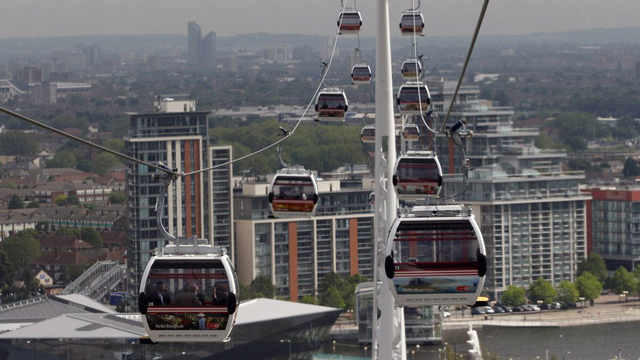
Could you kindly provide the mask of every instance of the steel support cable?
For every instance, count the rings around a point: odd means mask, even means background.
[[[20,114],[0,106],[0,112],[4,113],[8,115],[29,123],[62,136],[106,152],[121,158],[162,171],[175,176],[183,175],[167,168],[144,161],[123,154],[108,148],[70,134]]]
[[[461,74],[458,81],[449,107],[445,118],[441,127],[440,132],[445,132],[446,124],[449,118],[454,105],[468,65],[481,27],[483,22],[484,17],[490,0],[484,0],[483,6],[480,13],[472,39],[470,46],[468,50]]]
[[[415,31],[416,25],[416,17],[414,12],[412,15],[413,27],[414,31],[412,36],[413,42],[412,46],[413,48],[413,54],[415,63],[416,75],[416,81],[418,89],[418,95],[420,114],[420,118],[427,130],[434,134],[438,134],[438,131],[431,128],[428,124],[426,120],[422,111],[421,87],[417,84],[420,83],[420,74],[418,64],[418,54],[417,45],[418,47],[417,39],[417,35]],[[418,7],[415,7],[415,0],[412,0],[412,7],[413,11],[417,11],[420,6],[420,1],[418,1]],[[428,105],[428,109],[432,106]]]
[[[314,102],[323,85],[332,63],[340,34],[340,29],[343,17],[341,16],[332,51],[329,61],[319,84],[311,100],[308,104],[305,110],[292,130],[283,138],[267,146],[249,154],[233,160],[213,166],[207,168],[186,173],[182,176],[188,176],[212,170],[232,164],[261,153],[280,144],[293,135]],[[342,2],[342,11],[344,12],[345,9],[344,2]]]

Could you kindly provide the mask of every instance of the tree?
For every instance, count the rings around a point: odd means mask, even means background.
[[[40,255],[40,243],[35,238],[37,232],[32,229],[19,232],[7,238],[0,243],[0,247],[7,255],[12,264],[14,270],[19,273],[28,268],[30,262]]]
[[[69,266],[66,271],[66,279],[68,283],[70,283],[74,281],[88,269],[91,265],[89,264],[76,264]]]
[[[80,201],[78,197],[74,194],[69,194],[67,198],[67,204],[70,205],[79,205],[80,203]]]
[[[534,281],[531,285],[528,290],[528,297],[531,302],[536,303],[539,299],[545,303],[550,303],[554,301],[557,296],[557,293],[550,282],[541,277]]]
[[[562,302],[569,303],[573,303],[579,300],[580,294],[575,284],[569,281],[564,281],[559,284],[557,291],[557,300]]]
[[[587,258],[582,259],[578,265],[577,271],[578,277],[585,272],[589,272],[597,277],[600,282],[604,283],[606,279],[608,274],[605,262],[604,261],[600,254],[595,253],[591,253]]]
[[[40,234],[47,233],[49,230],[49,223],[45,222],[38,222],[36,225],[35,229],[39,235]]]
[[[304,295],[300,300],[301,303],[311,304],[316,305],[317,303],[317,302],[316,298],[310,295]]]
[[[120,153],[124,153],[125,151],[125,147],[124,140],[120,139],[107,139],[103,141],[101,145],[105,147],[113,150]]]
[[[124,203],[127,199],[127,194],[123,192],[119,191],[118,191],[111,193],[109,196],[109,202],[113,204],[120,204]]]
[[[271,281],[269,277],[263,275],[257,277],[251,282],[250,287],[250,292],[253,293],[255,298],[261,297],[266,298],[274,299],[276,292],[276,288]]]
[[[17,131],[7,131],[7,132],[0,134],[0,154],[7,155],[35,155],[39,149],[39,145],[32,135]]]
[[[640,175],[640,170],[636,161],[630,157],[629,157],[624,161],[624,166],[622,171],[622,175],[625,177],[635,177],[639,175]]]
[[[242,301],[249,300],[255,298],[251,295],[253,295],[250,290],[249,286],[241,283],[239,285],[239,295],[240,301]]]
[[[45,164],[49,168],[75,168],[77,164],[77,159],[76,155],[72,152],[67,150],[61,150],[51,159]]]
[[[27,207],[30,208],[40,208],[40,205],[39,201],[33,201],[29,202],[29,203]]]
[[[9,257],[5,251],[0,250],[0,289],[4,288],[5,285],[9,286],[12,285],[13,281],[15,277],[15,273],[12,262],[9,259]]]
[[[68,203],[68,196],[66,195],[59,195],[59,196],[55,198],[55,204],[58,206],[66,206]]]
[[[80,236],[80,229],[76,228],[60,227],[58,227],[54,233],[54,234],[58,236],[65,235],[76,236],[76,237]]]
[[[523,287],[514,285],[509,285],[502,295],[502,303],[508,306],[516,306],[523,305],[526,299],[525,296],[527,291]]]
[[[81,239],[92,245],[94,249],[98,249],[102,248],[103,244],[103,239],[102,239],[100,234],[93,228],[87,227],[85,227],[81,229],[80,234]]]
[[[14,193],[12,196],[10,201],[8,205],[8,209],[23,209],[24,207],[24,203],[20,197],[16,194]]]
[[[580,275],[576,281],[576,286],[579,292],[580,296],[584,297],[587,301],[593,300],[599,297],[602,291],[602,284],[598,281],[597,277],[589,272],[585,272],[581,275]]]
[[[635,279],[631,273],[624,267],[620,266],[613,274],[610,279],[610,288],[617,294],[623,294],[624,291],[631,292],[635,291]]]
[[[318,286],[318,290],[319,294],[326,293],[331,286],[337,289],[341,288],[343,284],[343,280],[341,276],[334,272],[332,272],[325,275],[320,282]]]
[[[104,176],[108,169],[117,164],[117,160],[115,156],[111,154],[107,153],[101,153],[93,159],[93,163],[92,168],[94,172]]]
[[[339,291],[334,287],[332,286],[327,289],[327,292],[321,293],[319,301],[320,305],[331,307],[343,309],[346,305]]]
[[[634,277],[636,281],[636,291],[640,297],[640,266],[637,265],[631,273]]]

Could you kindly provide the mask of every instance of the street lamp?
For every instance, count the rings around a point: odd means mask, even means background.
[[[367,353],[368,347],[366,346],[364,346],[365,358],[367,358]]]
[[[541,315],[542,309],[543,300],[537,300],[537,303],[540,310],[539,315],[539,319],[541,319]]]
[[[336,344],[336,340],[333,340],[332,342],[333,346],[332,344],[333,353],[335,356]]]
[[[563,348],[562,355],[562,359],[564,360],[565,358],[565,343],[563,335],[564,334],[560,334],[560,338],[562,339],[562,350]]]
[[[287,342],[288,344],[289,355],[288,359],[291,360],[292,356],[291,345],[291,340],[289,339],[281,339],[280,342],[281,343]]]

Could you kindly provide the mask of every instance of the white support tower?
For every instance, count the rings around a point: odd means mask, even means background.
[[[384,260],[385,248],[390,228],[397,215],[397,201],[395,192],[389,184],[396,158],[395,127],[393,105],[393,91],[391,57],[389,15],[389,7],[388,0],[378,0],[378,21],[376,55],[376,90],[375,99],[376,103],[375,178],[375,195],[376,203],[374,245],[373,243],[375,268],[373,283],[382,282],[382,287],[374,287],[373,318],[372,360],[383,359],[406,360],[406,349],[404,331],[404,317],[402,308],[396,308],[384,270]],[[386,137],[386,159],[383,155],[383,145],[384,137]],[[380,318],[376,315],[380,310]]]

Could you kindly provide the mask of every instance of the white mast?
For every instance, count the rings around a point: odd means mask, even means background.
[[[372,360],[383,359],[406,360],[406,355],[404,333],[404,318],[402,308],[396,308],[384,270],[384,260],[385,248],[389,231],[397,213],[397,203],[395,191],[390,185],[391,173],[396,161],[395,126],[393,106],[393,90],[391,60],[389,14],[388,0],[378,0],[378,22],[376,52],[376,83],[375,106],[376,110],[375,171],[375,203],[376,209],[375,218],[376,222],[373,247],[374,253],[374,292],[372,326],[373,333],[372,346]],[[387,136],[387,157],[383,157],[383,136]],[[379,308],[381,316],[378,323],[377,314]],[[380,280],[381,287],[376,286]]]

